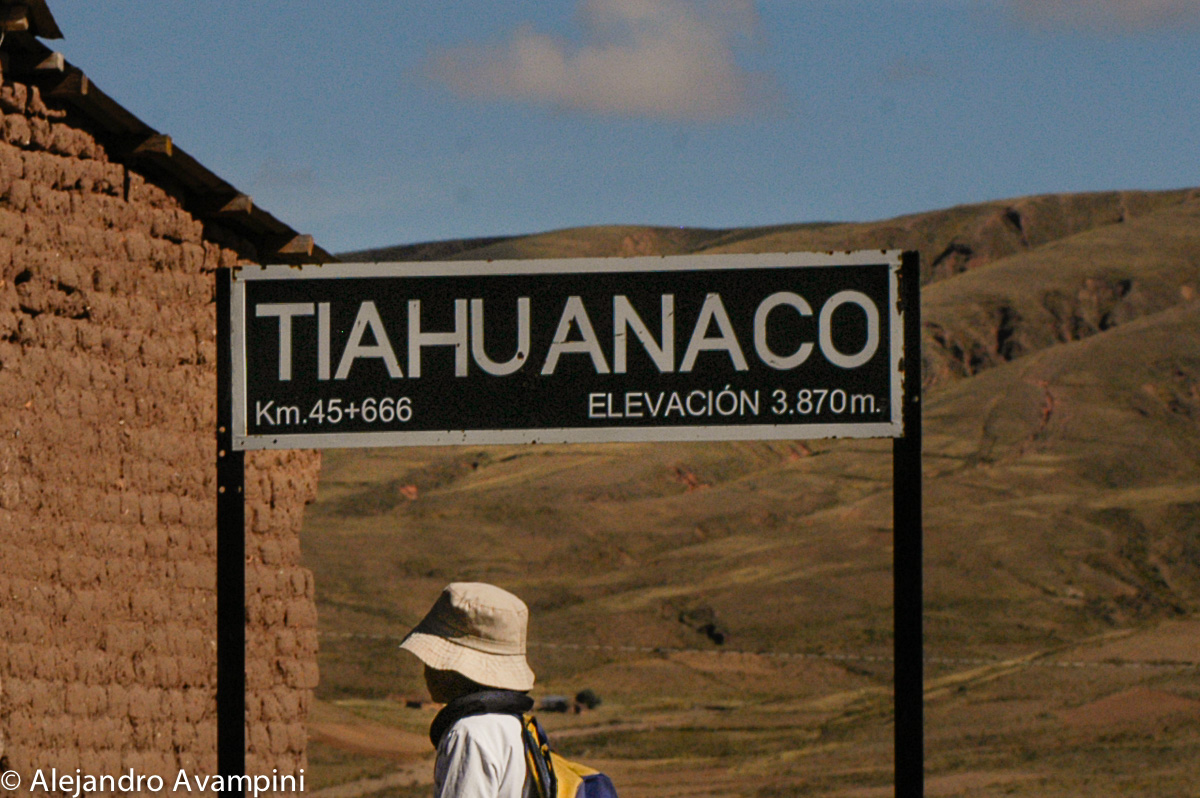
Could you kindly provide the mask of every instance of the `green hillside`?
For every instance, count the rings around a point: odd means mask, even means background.
[[[486,258],[900,247],[921,249],[925,270],[925,568],[929,795],[1186,795],[1200,751],[1200,406],[1200,191],[1035,197],[932,212],[871,224],[824,224],[727,231],[613,227],[401,249],[434,257]],[[891,445],[884,440],[354,450],[326,452],[318,501],[307,510],[302,546],[317,579],[322,639],[320,699],[418,734],[430,715],[400,708],[397,697],[422,693],[418,666],[394,647],[447,581],[492,580],[524,596],[533,611],[530,655],[542,694],[594,689],[606,701],[596,712],[548,719],[569,752],[602,763],[629,795],[890,795]],[[663,776],[667,760],[688,773],[682,780]],[[315,748],[314,770],[331,749]]]

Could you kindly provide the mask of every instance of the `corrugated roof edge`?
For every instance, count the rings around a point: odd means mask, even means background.
[[[63,38],[45,0],[28,0],[22,3],[0,0],[0,29],[5,33],[0,48],[4,74],[36,85],[46,100],[67,105],[85,120],[112,160],[126,165],[176,196],[186,210],[207,224],[221,228],[247,243],[255,251],[242,253],[248,259],[262,264],[277,263],[294,264],[335,262],[339,259],[314,243],[313,236],[299,233],[258,206],[247,196],[174,145],[170,137],[156,131],[95,86],[83,72],[34,37]]]

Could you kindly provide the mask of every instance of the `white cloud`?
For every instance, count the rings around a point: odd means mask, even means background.
[[[582,39],[577,44],[526,27],[516,30],[502,44],[459,47],[435,53],[426,63],[431,77],[465,97],[510,99],[597,113],[712,121],[746,114],[768,105],[773,90],[767,76],[746,70],[736,61],[735,50],[751,39],[759,23],[752,0],[581,0],[579,11]]]
[[[1172,25],[1200,22],[1200,0],[1009,0],[1012,6],[1022,18],[1034,24],[1072,27],[1097,30],[1119,31],[1166,27]]]

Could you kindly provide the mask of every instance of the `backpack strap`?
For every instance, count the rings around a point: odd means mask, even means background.
[[[522,716],[522,732],[529,774],[533,783],[536,798],[556,798],[558,786],[551,759],[549,741],[547,736],[535,717],[529,713]]]

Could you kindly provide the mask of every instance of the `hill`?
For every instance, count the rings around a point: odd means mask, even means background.
[[[870,224],[827,224],[719,231],[610,227],[404,249],[436,257],[485,258],[901,247],[922,251],[925,336],[927,757],[930,795],[1184,795],[1200,756],[1200,618],[1200,191],[1032,197],[926,213]],[[317,579],[322,639],[322,698],[362,719],[419,733],[429,714],[403,709],[395,697],[421,693],[419,669],[394,648],[443,585],[454,579],[495,580],[528,599],[533,615],[531,655],[541,694],[595,689],[605,701],[597,711],[549,720],[569,752],[599,762],[617,777],[624,795],[890,795],[891,447],[885,440],[710,444],[594,445],[335,451],[325,453],[319,497],[307,512],[302,546]],[[316,746],[313,769],[334,751]]]

